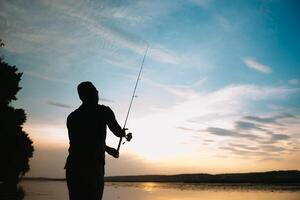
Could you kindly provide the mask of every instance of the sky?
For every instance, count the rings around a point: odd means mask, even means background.
[[[148,44],[149,49],[127,126],[133,134],[133,140],[121,146],[120,159],[114,159],[107,156],[106,175],[168,174],[185,173],[220,173],[300,169],[300,9],[299,1],[261,0],[242,1],[192,0],[183,1],[175,0],[130,1],[90,0],[81,1],[71,0],[38,1],[2,0],[0,4],[0,37],[6,45],[0,51],[7,62],[18,67],[23,74],[21,82],[22,89],[18,94],[18,100],[12,103],[15,107],[26,109],[27,119],[24,128],[34,142],[35,152],[30,162],[31,170],[26,176],[43,177],[64,177],[64,165],[67,154],[68,142],[66,123],[67,116],[81,104],[75,87],[82,81],[92,81],[99,91],[100,103],[111,107],[119,123],[123,125],[134,86],[142,60]],[[117,148],[118,139],[108,131],[107,144]]]

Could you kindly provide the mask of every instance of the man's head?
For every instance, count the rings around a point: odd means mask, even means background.
[[[87,81],[86,82],[82,82],[77,86],[77,90],[79,95],[79,97],[82,101],[83,103],[88,104],[98,104],[99,97],[98,96],[98,92],[94,85],[91,82]]]

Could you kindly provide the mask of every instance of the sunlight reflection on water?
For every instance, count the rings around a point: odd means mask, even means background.
[[[209,199],[218,200],[242,200],[246,199],[265,200],[300,200],[300,190],[299,186],[271,186],[267,185],[237,184],[232,185],[216,184],[193,184],[171,183],[106,183],[103,200],[117,200],[115,199],[125,200],[133,199],[138,200],[195,200],[203,199],[207,200]],[[64,200],[68,198],[66,183],[62,181],[23,181],[21,184],[26,193],[25,200],[48,200],[52,199],[57,200]]]

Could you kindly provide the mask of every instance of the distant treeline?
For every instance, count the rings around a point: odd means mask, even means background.
[[[291,170],[289,171],[273,171],[265,172],[243,173],[221,174],[214,175],[208,174],[190,174],[168,175],[153,175],[131,176],[122,176],[106,177],[105,181],[112,182],[173,182],[196,183],[275,183],[300,183],[300,171],[296,170]]]
[[[115,176],[105,177],[105,182],[168,182],[199,183],[255,183],[278,184],[300,184],[300,171],[296,170],[290,170],[288,171],[275,171],[263,172],[243,173],[221,174],[214,175],[208,174],[189,174],[167,175],[149,175],[127,176]],[[34,178],[26,177],[25,180],[56,181],[65,181],[65,179],[47,178]]]

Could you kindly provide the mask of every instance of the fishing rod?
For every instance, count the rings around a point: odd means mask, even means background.
[[[123,130],[127,130],[126,126],[128,119],[130,111],[132,106],[133,100],[136,96],[135,95],[138,84],[138,82],[139,82],[143,67],[147,53],[149,48],[149,44],[147,43],[146,42],[147,46],[144,56],[143,57],[143,58],[139,72],[138,76],[137,77],[135,85],[132,96],[130,102],[126,117],[123,128]],[[117,150],[119,152],[123,137],[120,137]],[[132,137],[132,134],[131,133],[127,133],[129,134],[124,137],[128,140],[129,142]]]

